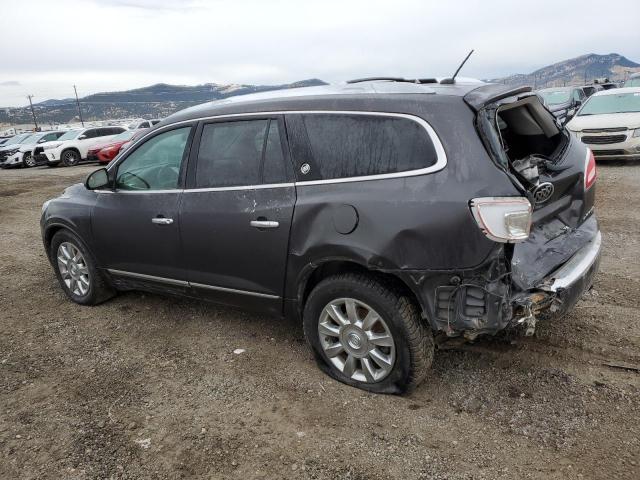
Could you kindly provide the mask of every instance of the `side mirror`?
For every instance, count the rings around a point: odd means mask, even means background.
[[[90,174],[87,178],[85,182],[85,187],[89,190],[93,190],[108,187],[110,182],[108,172],[105,168],[100,168]]]
[[[80,135],[78,138],[78,140],[82,140],[87,138],[87,136],[83,134],[84,135]]]

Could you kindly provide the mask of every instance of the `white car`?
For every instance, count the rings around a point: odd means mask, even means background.
[[[631,87],[599,91],[587,99],[573,119],[567,124],[567,128],[578,136],[584,144],[589,146],[598,160],[613,159],[624,160],[622,159],[636,160],[640,159],[640,87]]]
[[[6,168],[12,166],[17,166],[21,163],[16,161],[16,156],[19,152],[22,142],[32,135],[31,133],[23,133],[15,136],[7,140],[0,148],[0,168]]]
[[[20,165],[24,167],[32,167],[38,165],[33,155],[34,149],[39,145],[56,140],[62,136],[65,132],[63,131],[48,131],[46,132],[38,132],[31,135],[22,141],[18,151],[11,160],[12,160],[12,165],[16,166]]]
[[[127,127],[129,130],[133,130],[146,128],[150,128],[154,126],[159,123],[160,123],[161,119],[153,119],[149,120],[139,120],[129,124]]]
[[[42,153],[38,152],[36,159],[37,161],[41,158],[46,159],[47,165],[54,166],[60,163],[66,166],[73,166],[78,164],[82,160],[87,158],[88,150],[93,146],[99,143],[105,143],[113,137],[125,131],[124,127],[114,127],[96,127],[73,130],[67,132],[55,141],[49,142],[42,145]]]

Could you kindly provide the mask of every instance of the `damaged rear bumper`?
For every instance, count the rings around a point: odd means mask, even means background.
[[[525,324],[527,334],[533,334],[537,320],[561,317],[574,307],[584,292],[591,288],[595,276],[599,267],[602,243],[602,235],[598,230],[596,235],[562,265],[550,274],[531,291],[517,296],[514,300],[514,324]]]

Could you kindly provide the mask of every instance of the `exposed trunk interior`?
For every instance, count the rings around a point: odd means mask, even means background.
[[[538,182],[540,168],[548,162],[554,162],[557,156],[563,151],[567,141],[567,136],[560,131],[553,116],[546,110],[536,96],[530,96],[518,101],[500,106],[496,112],[496,121],[503,149],[507,156],[512,167],[525,183],[534,184]]]

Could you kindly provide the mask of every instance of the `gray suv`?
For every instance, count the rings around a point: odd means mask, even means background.
[[[573,306],[589,286],[598,266],[601,238],[594,214],[596,167],[591,152],[558,124],[530,89],[478,83],[439,83],[435,80],[385,79],[250,95],[205,104],[176,113],[151,130],[111,163],[43,205],[41,224],[44,247],[64,292],[74,302],[93,306],[124,290],[135,289],[184,295],[300,320],[319,367],[339,381],[374,392],[395,393],[410,391],[426,377],[437,343],[453,338],[470,339],[516,327],[532,334],[539,319],[560,316]]]

